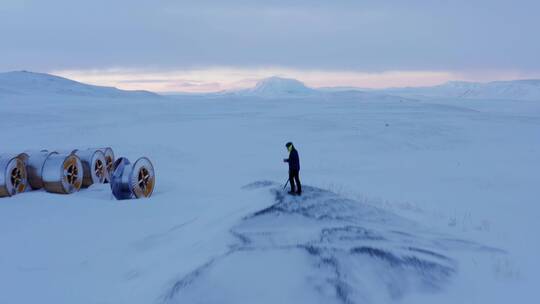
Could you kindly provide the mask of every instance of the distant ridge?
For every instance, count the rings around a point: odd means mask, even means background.
[[[237,91],[236,94],[244,96],[255,96],[268,98],[283,97],[303,97],[312,96],[318,94],[317,90],[308,87],[300,81],[295,79],[285,78],[274,76],[260,80],[253,88]]]
[[[415,99],[424,97],[431,98],[482,99],[496,99],[513,100],[540,101],[540,80],[536,79],[515,80],[507,81],[497,81],[485,83],[458,81],[451,81],[440,85],[425,87],[414,87],[379,89],[367,89],[351,87],[329,87],[317,89],[311,88],[298,80],[278,77],[272,77],[260,80],[253,88],[232,92],[236,95],[269,98],[300,98],[304,97],[323,98],[338,98],[371,99],[375,96],[380,99],[396,98],[399,96],[403,98],[411,98]]]
[[[160,95],[147,91],[132,91],[122,90],[112,87],[98,86],[86,84],[58,76],[49,74],[24,71],[14,71],[12,72],[0,73],[0,95],[40,95],[44,94],[55,95],[86,96],[90,97],[117,98],[125,98],[160,97]]]
[[[540,80],[534,79],[527,79],[523,80],[497,81],[485,83],[458,81],[452,81],[437,86],[425,87],[392,88],[378,91],[396,95],[414,97],[419,97],[423,96],[428,97],[456,98],[461,99],[496,99],[517,100],[540,101]]]
[[[269,99],[292,99],[303,98],[332,100],[339,99],[343,99],[360,101],[361,100],[365,101],[374,100],[382,101],[387,100],[404,100],[409,98],[403,98],[396,96],[392,96],[386,93],[367,91],[363,91],[359,89],[345,89],[341,88],[337,90],[333,90],[326,88],[320,89],[310,88],[300,81],[295,79],[273,76],[259,81],[253,88],[236,91],[231,91],[217,94],[223,96],[234,96],[253,97]]]
[[[344,87],[310,88],[300,81],[295,79],[274,76],[260,80],[253,88],[241,90],[216,93],[190,94],[188,96],[211,97],[224,97],[228,96],[253,97],[272,99],[306,98],[327,99],[343,98],[356,100],[411,99],[434,98],[474,99],[490,99],[540,101],[540,79],[533,79],[498,81],[484,83],[460,81],[452,81],[440,85],[425,87],[414,87],[379,89],[366,89],[351,87]],[[86,84],[62,77],[49,74],[24,71],[15,71],[11,72],[0,73],[0,96],[14,96],[19,95],[42,96],[46,95],[59,96],[75,96],[101,98],[161,98],[162,96],[152,92],[141,90],[131,91],[118,89],[113,87],[99,86]]]

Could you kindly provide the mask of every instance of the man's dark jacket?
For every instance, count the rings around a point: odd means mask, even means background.
[[[289,171],[299,171],[300,169],[300,165],[299,156],[297,150],[294,148],[290,151],[289,158],[288,157],[287,161],[289,165]]]

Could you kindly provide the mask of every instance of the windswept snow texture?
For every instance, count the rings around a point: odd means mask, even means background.
[[[163,298],[166,303],[218,303],[225,299],[231,303],[385,303],[398,300],[411,291],[435,292],[444,287],[457,271],[457,263],[451,256],[454,250],[478,251],[486,253],[501,253],[501,251],[470,242],[450,239],[446,236],[428,231],[415,223],[383,210],[345,198],[320,188],[306,186],[302,197],[289,196],[275,184],[270,182],[257,182],[244,187],[251,190],[259,188],[270,189],[276,203],[244,218],[241,223],[230,230],[238,240],[225,255],[212,259],[176,282]],[[467,245],[455,246],[456,241]]]

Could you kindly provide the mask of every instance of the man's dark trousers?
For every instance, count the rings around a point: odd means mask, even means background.
[[[289,170],[289,179],[291,187],[291,192],[298,193],[296,194],[301,194],[302,191],[299,176],[299,170]]]

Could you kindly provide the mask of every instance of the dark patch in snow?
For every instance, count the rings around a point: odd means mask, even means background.
[[[207,262],[197,268],[191,272],[175,282],[169,290],[163,297],[163,302],[168,303],[174,300],[183,290],[189,286],[206,271],[213,265],[218,258],[213,258]],[[230,253],[226,253],[224,256],[228,255]]]
[[[237,231],[232,230],[229,232],[242,242],[240,244],[236,244],[230,247],[233,248],[239,248],[244,247],[250,244],[251,242],[251,240],[247,237],[242,234],[235,232]]]
[[[452,250],[472,250],[483,251],[485,247],[470,241],[451,238],[430,231],[411,221],[375,207],[342,197],[329,191],[305,185],[303,196],[288,196],[276,182],[261,181],[247,185],[243,189],[254,190],[269,189],[274,196],[275,204],[245,217],[230,233],[238,240],[222,258],[212,260],[176,282],[165,297],[166,302],[182,303],[182,291],[192,284],[204,284],[211,276],[205,277],[202,272],[211,272],[214,264],[223,262],[232,267],[244,268],[242,259],[239,265],[226,263],[233,255],[247,252],[257,260],[258,255],[263,256],[269,252],[286,252],[284,263],[295,252],[303,252],[315,273],[309,276],[313,286],[310,292],[318,293],[318,297],[327,297],[341,303],[359,303],[396,300],[411,292],[434,292],[443,288],[457,271],[457,263],[449,256]],[[262,268],[273,272],[276,265],[268,264],[261,260]],[[295,271],[291,269],[279,274],[285,278],[290,275],[287,271]]]
[[[366,229],[362,227],[356,226],[346,226],[342,227],[324,228],[321,232],[321,242],[349,241],[371,240],[376,241],[381,241],[386,240],[382,235],[374,231]]]
[[[494,253],[499,253],[503,254],[507,252],[501,249],[483,245],[472,241],[460,239],[450,238],[439,238],[434,242],[439,246],[446,249],[473,249],[479,251],[484,251]]]
[[[323,269],[327,270],[329,276],[326,280],[328,284],[330,284],[334,288],[336,296],[340,302],[345,303],[354,303],[350,298],[352,287],[348,284],[344,278],[343,272],[340,265],[339,260],[331,252],[331,250],[327,249],[318,248],[311,245],[305,246],[298,246],[307,251],[317,262],[317,267]]]
[[[443,283],[455,272],[455,267],[444,265],[436,262],[430,261],[414,255],[405,256],[401,257],[391,252],[377,248],[369,247],[359,247],[351,249],[352,254],[366,255],[389,264],[393,268],[399,268],[405,270],[412,270],[418,278],[420,278],[425,286],[437,289]]]
[[[248,184],[242,187],[242,189],[247,190],[251,190],[263,188],[272,186],[276,185],[276,183],[271,181],[259,181]]]
[[[412,247],[408,247],[407,249],[411,251],[412,251],[429,255],[440,259],[449,261],[451,259],[441,254],[425,249]]]
[[[359,248],[355,248],[351,249],[351,253],[356,254],[366,254],[374,258],[386,261],[387,262],[392,266],[394,267],[400,265],[400,259],[390,252],[375,248],[369,247],[357,247]]]

